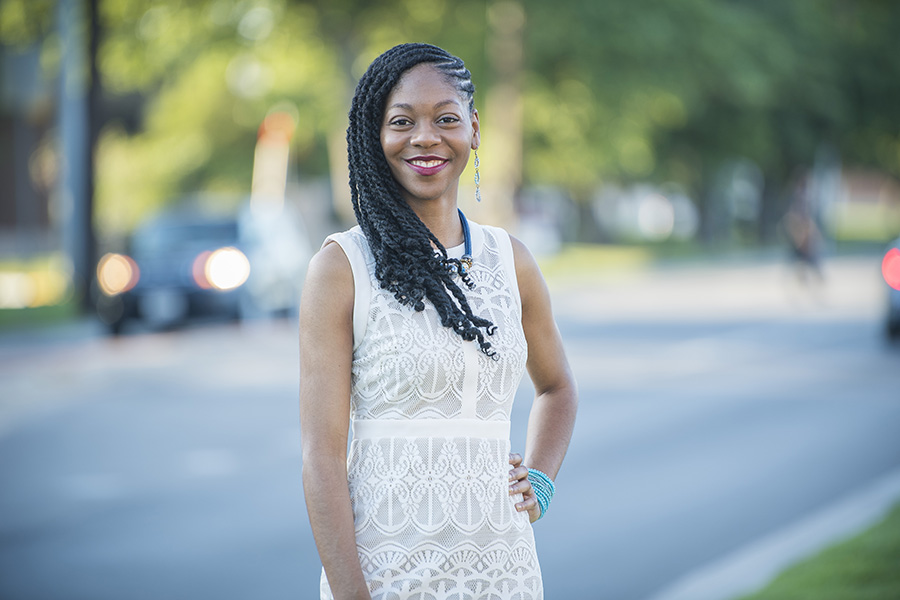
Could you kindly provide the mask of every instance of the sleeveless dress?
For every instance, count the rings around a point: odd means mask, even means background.
[[[542,579],[529,517],[514,506],[522,497],[509,495],[510,414],[514,396],[524,371],[527,354],[511,242],[504,230],[470,222],[475,289],[465,293],[475,314],[489,318],[498,328],[489,339],[500,357],[496,361],[482,354],[476,342],[466,342],[449,328],[441,326],[436,310],[427,300],[422,313],[401,305],[375,280],[373,255],[359,226],[327,238],[339,244],[351,263],[355,288],[351,398],[352,439],[348,455],[348,478],[359,558],[373,600],[542,600]],[[323,569],[320,585],[321,599],[333,598]],[[451,256],[461,257],[463,246],[447,250]]]

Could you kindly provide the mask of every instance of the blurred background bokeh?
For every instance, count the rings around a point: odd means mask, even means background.
[[[896,37],[900,15],[894,3],[875,1],[781,2],[706,1],[629,3],[565,0],[558,2],[439,0],[383,2],[259,0],[4,0],[0,6],[0,169],[0,307],[4,310],[69,304],[85,310],[98,259],[108,250],[120,250],[135,227],[165,210],[190,203],[203,210],[234,215],[253,193],[293,207],[311,245],[351,220],[345,172],[346,111],[355,81],[373,57],[395,43],[412,40],[432,41],[463,57],[473,72],[484,129],[484,207],[463,203],[480,220],[505,224],[545,255],[576,244],[641,245],[663,255],[785,245],[790,237],[785,218],[792,203],[804,203],[803,214],[816,223],[826,246],[885,242],[900,233],[900,60]]]
[[[0,0],[0,593],[5,598],[314,598],[318,564],[302,508],[296,417],[296,310],[306,263],[326,235],[353,225],[346,171],[346,115],[356,81],[373,58],[396,43],[427,40],[463,58],[473,74],[482,129],[481,204],[475,203],[471,164],[461,185],[460,206],[475,221],[503,226],[528,243],[544,268],[582,395],[582,413],[562,480],[555,527],[538,528],[549,598],[638,599],[892,471],[900,462],[900,366],[884,338],[900,332],[900,221],[900,3],[881,0],[552,0]],[[220,328],[175,330],[195,315],[227,320]],[[525,383],[513,431],[523,432],[529,400]]]

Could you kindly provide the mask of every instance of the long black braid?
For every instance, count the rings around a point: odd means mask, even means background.
[[[449,269],[446,249],[403,199],[398,185],[392,175],[381,146],[380,131],[387,98],[405,72],[420,63],[430,63],[448,78],[467,102],[470,111],[474,111],[474,83],[462,60],[435,46],[417,43],[398,45],[376,58],[358,83],[351,107],[347,135],[351,196],[357,221],[366,236],[375,259],[375,274],[382,287],[390,291],[400,303],[419,311],[424,310],[426,298],[436,308],[443,326],[451,328],[466,341],[477,340],[483,354],[496,358],[496,353],[484,336],[494,334],[496,328],[492,321],[474,315],[463,291],[454,279],[454,273]]]

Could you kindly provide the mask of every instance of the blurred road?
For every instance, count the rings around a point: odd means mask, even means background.
[[[536,527],[548,599],[640,600],[723,555],[791,524],[900,465],[900,351],[884,344],[880,321],[883,298],[877,257],[833,259],[826,267],[826,287],[816,297],[792,283],[783,266],[770,261],[720,261],[639,272],[610,273],[591,281],[553,282],[556,313],[582,393],[579,422],[551,511]],[[303,506],[298,429],[296,322],[284,321],[107,339],[89,334],[0,337],[0,599],[315,599],[319,567]],[[524,383],[514,417],[513,447],[522,449],[531,389]]]

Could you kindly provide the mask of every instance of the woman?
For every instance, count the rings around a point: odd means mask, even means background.
[[[576,404],[575,386],[550,309],[549,296],[539,269],[525,246],[499,229],[468,223],[457,207],[458,182],[471,152],[480,146],[480,129],[470,74],[460,59],[427,44],[403,44],[377,57],[359,83],[351,106],[348,136],[351,194],[359,227],[330,237],[310,263],[300,311],[301,419],[304,489],[311,525],[323,566],[320,597],[380,599],[473,598],[534,600],[544,597],[531,524],[545,511],[573,429]],[[526,366],[537,393],[529,421],[525,459],[509,452],[509,416],[515,391]],[[347,457],[348,421],[352,421],[353,436]]]

